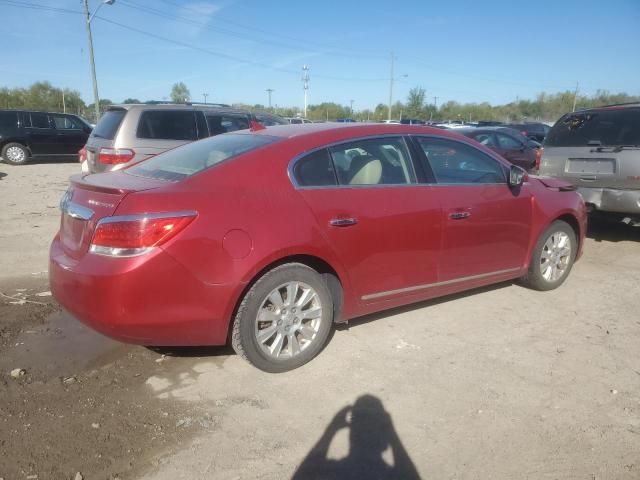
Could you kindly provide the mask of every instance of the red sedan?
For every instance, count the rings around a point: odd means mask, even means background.
[[[343,322],[362,315],[515,278],[538,291],[552,289],[564,282],[581,251],[586,227],[586,211],[581,197],[567,183],[530,175],[481,145],[454,132],[409,125],[312,124],[283,126],[220,135],[180,147],[117,172],[71,177],[71,186],[61,201],[62,223],[50,251],[50,282],[55,298],[76,317],[104,334],[126,342],[148,345],[221,345],[230,341],[237,352],[260,369],[276,373],[298,367],[313,358],[324,345],[334,322]]]

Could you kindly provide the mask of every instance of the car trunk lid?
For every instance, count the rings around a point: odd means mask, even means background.
[[[76,175],[70,178],[71,185],[61,201],[61,211],[60,240],[66,253],[73,258],[79,258],[87,252],[89,247],[97,224],[100,219],[113,215],[121,201],[128,195],[135,192],[158,188],[167,184],[163,181],[132,176],[121,172],[107,173],[84,176]]]

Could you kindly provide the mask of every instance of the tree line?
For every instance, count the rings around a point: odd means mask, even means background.
[[[521,99],[502,105],[492,105],[487,102],[475,103],[462,103],[451,100],[439,105],[427,101],[426,90],[422,87],[418,86],[410,90],[405,102],[398,101],[392,105],[391,119],[411,118],[438,121],[452,121],[459,120],[467,122],[482,120],[495,120],[508,122],[531,121],[540,121],[553,122],[566,112],[572,111],[575,100],[576,109],[628,102],[640,102],[640,96],[634,96],[623,93],[612,93],[600,89],[593,95],[577,95],[571,91],[552,93],[539,93],[534,100]],[[94,104],[85,104],[77,90],[55,87],[46,81],[39,81],[26,88],[0,88],[0,109],[28,109],[45,111],[74,113],[86,117],[90,122],[95,122]],[[332,102],[325,102],[308,106],[307,117],[312,120],[335,120],[341,118],[352,118],[358,121],[380,121],[388,118],[388,104],[379,103],[374,109],[360,109],[352,111],[351,106]],[[290,107],[268,108],[260,104],[233,104],[234,107],[255,110],[269,110],[280,115],[294,117],[303,114],[298,107]],[[180,82],[173,85],[170,96],[173,102],[188,102],[191,98],[190,91],[184,83]],[[108,99],[100,99],[101,110],[114,103]],[[125,98],[121,103],[141,103],[138,98]]]

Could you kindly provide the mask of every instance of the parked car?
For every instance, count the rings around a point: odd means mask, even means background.
[[[531,139],[540,143],[543,143],[546,136],[550,130],[550,128],[547,124],[532,122],[526,122],[528,123],[509,124],[503,125],[505,126],[519,131],[523,135]]]
[[[301,124],[314,123],[310,120],[305,118],[297,117],[285,117],[283,118],[289,122],[287,123],[294,124]]]
[[[86,171],[92,173],[120,169],[124,167],[189,142],[223,133],[249,128],[250,121],[253,117],[265,126],[289,124],[284,118],[264,112],[255,113],[224,107],[210,105],[166,104],[150,103],[152,104],[128,104],[111,106],[101,117],[81,153],[81,161],[86,161]]]
[[[630,222],[640,225],[640,103],[602,107],[566,114],[555,124],[545,139],[545,147],[540,169],[540,174],[559,177],[576,185],[590,209],[611,214],[620,214]]]
[[[400,120],[401,125],[402,124],[411,125],[424,125],[426,122],[424,120],[416,119],[404,118]]]
[[[584,200],[564,181],[534,177],[478,143],[455,133],[423,126],[327,123],[307,126],[293,125],[225,134],[185,145],[120,171],[71,177],[71,186],[63,198],[61,229],[51,244],[49,272],[52,292],[61,305],[82,321],[115,339],[146,345],[223,345],[229,338],[237,353],[259,368],[274,373],[298,367],[320,353],[334,322],[344,322],[362,315],[486,285],[517,279],[533,289],[548,290],[563,284],[581,251],[586,223]]]
[[[488,120],[482,121],[482,120],[477,122],[477,126],[481,127],[496,126],[505,126],[504,122],[498,121]]]
[[[78,150],[84,145],[91,131],[91,127],[88,122],[79,116],[70,114],[20,110],[0,110],[0,150],[3,160],[7,163],[14,165],[22,165],[28,162],[30,158],[39,157],[74,156],[78,154]]]
[[[542,151],[540,144],[522,135],[517,131],[510,128],[500,127],[480,127],[476,128],[460,129],[456,131],[475,140],[498,153],[511,163],[519,166],[528,171],[533,171],[539,168]]]

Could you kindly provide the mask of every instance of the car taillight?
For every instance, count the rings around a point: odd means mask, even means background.
[[[197,213],[193,211],[181,212],[105,217],[98,222],[90,247],[90,252],[104,255],[125,257],[140,255],[148,252],[152,249],[165,243],[176,235],[191,223],[196,218]]]
[[[135,151],[131,149],[117,148],[107,148],[103,147],[99,149],[98,159],[101,163],[106,164],[115,165],[125,163],[133,159],[135,155]]]
[[[79,163],[81,163],[87,160],[87,152],[85,147],[84,147],[78,151],[78,159]]]
[[[535,170],[539,170],[541,163],[541,159],[543,154],[543,150],[545,150],[541,147],[537,149],[535,155]]]

